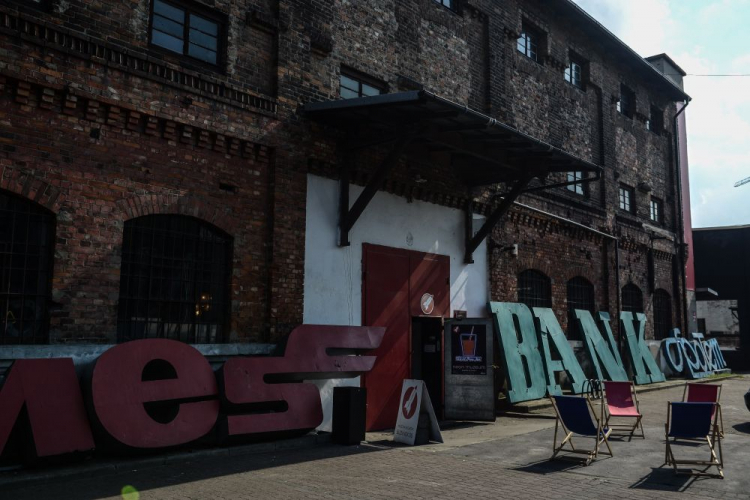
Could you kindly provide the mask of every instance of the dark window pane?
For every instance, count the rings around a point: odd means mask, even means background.
[[[572,340],[579,340],[583,339],[583,333],[580,329],[575,310],[585,310],[590,312],[594,318],[595,308],[594,287],[589,281],[581,277],[577,277],[570,280],[567,284],[568,322],[568,338]]]
[[[149,337],[162,337],[194,343],[224,342],[226,334],[229,278],[230,274],[232,239],[203,221],[183,216],[156,215],[142,217],[126,222],[123,238],[123,252],[118,319],[118,341]]]
[[[209,63],[214,64],[217,62],[217,55],[215,51],[212,51],[196,45],[190,42],[189,47],[189,55],[196,58]]]
[[[199,30],[214,37],[218,37],[218,24],[215,22],[206,19],[200,16],[191,13],[190,18],[190,28]]]
[[[552,307],[551,298],[551,283],[548,277],[539,271],[533,270],[527,270],[520,273],[518,279],[518,301],[525,304],[529,307]]]
[[[159,46],[178,53],[182,53],[184,45],[183,40],[154,30],[152,33],[152,43]]]
[[[28,200],[0,191],[0,344],[24,344],[43,343],[47,341],[48,316],[47,305],[49,300],[53,259],[52,250],[47,244],[54,240],[55,226],[55,216]]]
[[[181,39],[184,34],[184,25],[168,19],[164,17],[158,15],[154,15],[154,29]]]
[[[342,74],[340,77],[340,85],[345,88],[358,92],[359,86],[359,82],[353,79]]]
[[[363,83],[362,86],[362,92],[363,96],[371,96],[380,95],[381,91],[378,89],[372,86]]]
[[[189,39],[190,43],[204,48],[215,52],[217,48],[217,40],[215,37],[193,29],[190,29]]]
[[[351,90],[344,87],[341,87],[340,92],[341,97],[345,99],[356,98],[360,95],[356,92]]]
[[[643,298],[641,290],[634,284],[631,283],[623,287],[621,295],[622,305],[622,311],[637,313],[635,312],[643,312]]]
[[[158,14],[168,18],[179,23],[184,24],[185,15],[184,11],[180,9],[163,2],[159,0],[154,0],[154,12]]]

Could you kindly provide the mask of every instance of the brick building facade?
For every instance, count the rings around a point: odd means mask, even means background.
[[[305,320],[307,260],[305,244],[310,238],[308,182],[339,179],[343,162],[351,163],[351,183],[365,186],[388,151],[373,137],[368,147],[349,152],[346,135],[306,118],[305,104],[355,96],[425,90],[491,117],[529,136],[604,169],[600,179],[524,194],[483,244],[487,266],[478,270],[489,282],[488,300],[549,304],[568,331],[568,303],[616,315],[621,306],[647,313],[647,338],[659,338],[668,327],[682,327],[684,319],[678,168],[673,147],[675,106],[689,97],[570,1],[413,0],[380,2],[296,0],[134,0],[124,3],[77,0],[10,1],[0,6],[0,189],[10,215],[37,209],[54,220],[54,245],[42,245],[53,254],[46,300],[21,277],[26,296],[38,301],[27,313],[29,329],[2,336],[1,343],[116,343],[129,327],[137,336],[173,336],[193,343],[274,342]],[[378,193],[459,212],[469,204],[477,216],[489,214],[504,186],[472,187],[460,181],[460,170],[441,154],[414,146],[386,177]],[[127,270],[128,279],[147,287],[135,294],[124,285],[123,256],[127,228],[167,245],[204,245],[207,230],[231,249],[225,291],[201,292],[196,268],[221,275],[220,264],[197,252],[180,264],[179,248],[152,250],[151,257],[173,261],[140,263],[142,275]],[[582,179],[574,171],[533,180],[532,186]],[[26,255],[33,239],[27,239],[28,248],[6,241],[5,254]],[[170,224],[185,220],[200,221],[196,228],[175,230]],[[140,232],[135,220],[159,221]],[[30,272],[42,264],[7,267]],[[206,323],[192,317],[194,301],[196,315],[212,315]],[[172,296],[155,288],[178,286]],[[181,273],[179,279],[164,274],[166,268]],[[4,296],[6,318],[13,297]],[[348,321],[363,322],[359,310]],[[160,302],[154,313],[149,301]]]

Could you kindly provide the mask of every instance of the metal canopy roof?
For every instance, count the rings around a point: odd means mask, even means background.
[[[410,136],[412,145],[424,145],[431,152],[444,151],[450,153],[454,166],[469,185],[477,186],[517,180],[523,177],[546,177],[549,173],[573,171],[601,172],[601,167],[521,132],[490,117],[427,91],[422,90],[343,100],[307,104],[300,109],[308,119],[356,134],[355,139],[386,142]]]

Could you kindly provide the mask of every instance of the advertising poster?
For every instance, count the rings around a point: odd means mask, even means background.
[[[487,371],[486,364],[486,325],[482,324],[453,324],[451,330],[451,345],[452,349],[451,372],[454,375],[486,375]]]

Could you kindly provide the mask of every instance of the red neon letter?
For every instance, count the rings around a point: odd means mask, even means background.
[[[96,362],[92,379],[92,395],[95,410],[100,423],[113,438],[124,445],[137,448],[158,448],[184,444],[203,436],[211,430],[218,416],[219,402],[215,398],[218,392],[215,376],[208,362],[197,350],[186,344],[177,341],[162,339],[148,339],[121,344],[105,352]],[[168,423],[157,422],[148,413],[144,404],[152,402],[172,402],[179,406],[175,417]],[[176,377],[164,380],[143,381],[144,368],[152,361],[166,362],[174,371]]]
[[[0,455],[4,450],[11,432],[24,405],[26,406],[37,457],[45,457],[75,452],[91,450],[95,447],[84,405],[79,382],[74,369],[73,359],[68,358],[40,359],[18,360],[14,362],[0,391]]]
[[[312,384],[300,383],[282,383],[309,379],[350,378],[371,370],[376,360],[375,356],[334,356],[327,353],[328,349],[345,350],[354,353],[374,349],[380,345],[386,328],[373,327],[318,326],[304,325],[295,329],[289,336],[284,357],[256,358],[232,358],[225,363],[223,369],[224,397],[235,412],[242,412],[242,405],[273,402],[285,402],[288,408],[285,412],[261,413],[242,415],[231,415],[227,417],[227,431],[230,436],[278,431],[316,428],[322,422],[323,414],[318,388]]]

